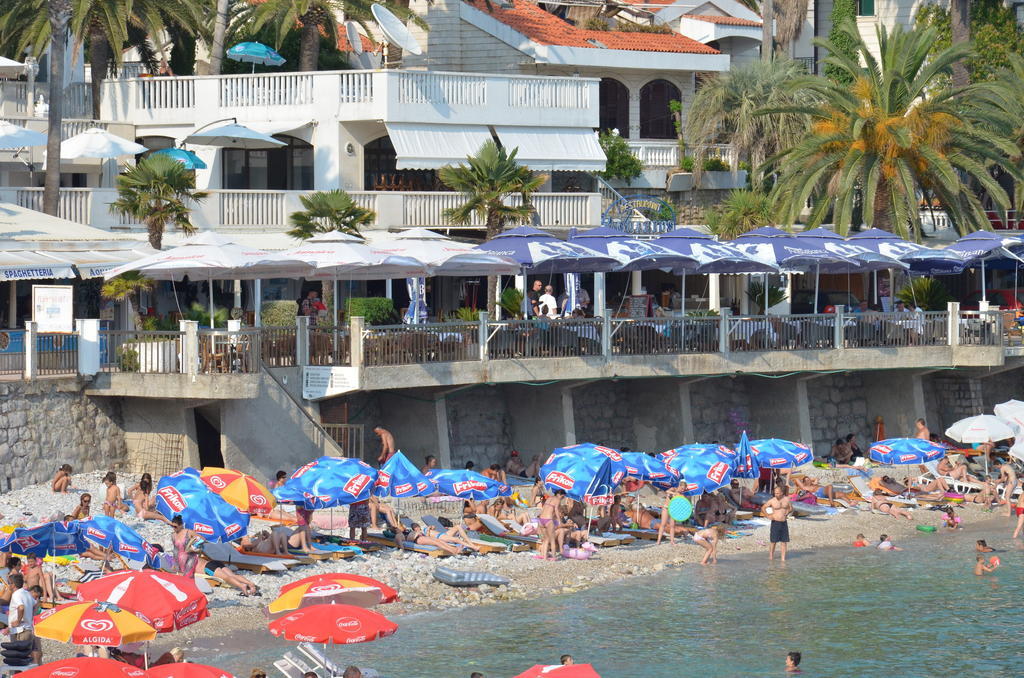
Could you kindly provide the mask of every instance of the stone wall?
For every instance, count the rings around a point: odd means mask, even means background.
[[[449,440],[452,468],[463,468],[467,461],[473,461],[478,472],[493,463],[503,463],[512,447],[512,438],[504,393],[500,388],[483,386],[446,396]]]
[[[935,419],[927,422],[930,430],[941,435],[946,428],[959,419],[991,411],[991,404],[987,409],[983,396],[983,385],[980,379],[958,376],[950,371],[925,377],[924,389],[926,393],[932,393]]]
[[[691,414],[694,436],[694,442],[707,443],[717,441],[730,446],[736,443],[744,430],[750,430],[751,417],[749,395],[744,379],[727,377],[709,379],[695,383],[691,387],[690,396]]]
[[[637,444],[630,400],[624,382],[600,381],[573,389],[573,399],[576,442],[588,442],[604,445],[618,449],[625,446],[636,450]]]
[[[68,463],[78,472],[120,468],[126,457],[126,448],[120,424],[120,411],[114,399],[91,398],[83,394],[83,383],[73,379],[41,379],[31,382],[0,382],[0,490],[13,489],[49,480],[59,465]]]
[[[855,433],[861,450],[867,449],[865,443],[872,440],[873,427],[872,423],[873,415],[869,415],[862,376],[856,372],[823,376],[809,380],[807,384],[807,395],[814,451],[816,456],[826,456],[835,440],[850,433]]]

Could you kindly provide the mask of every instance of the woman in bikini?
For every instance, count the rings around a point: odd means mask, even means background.
[[[138,482],[129,489],[126,494],[135,508],[137,516],[144,520],[149,520],[153,519],[169,524],[168,519],[156,510],[156,505],[155,498],[151,497],[153,487],[150,473],[143,473]]]
[[[701,561],[702,566],[710,562],[717,565],[717,549],[719,541],[725,538],[727,531],[724,525],[719,524],[713,527],[700,530],[694,534],[693,541],[705,549],[705,553]]]
[[[51,488],[54,493],[67,493],[71,483],[71,477],[73,470],[69,464],[62,464],[59,468],[54,477],[51,484]]]
[[[1017,517],[1017,524],[1012,536],[1014,539],[1018,538],[1024,529],[1024,491],[1018,497],[1016,502],[1014,505],[1014,512]]]
[[[545,560],[556,560],[556,531],[558,527],[559,507],[566,494],[564,490],[558,489],[552,495],[544,497],[541,504],[541,513],[537,520],[541,536],[541,540],[538,549],[538,554],[534,558]],[[549,550],[552,555],[548,557]]]
[[[656,544],[660,544],[667,529],[670,537],[670,543],[674,546],[676,534],[675,527],[675,522],[671,517],[669,511],[669,505],[672,499],[676,497],[683,497],[686,485],[685,479],[681,478],[677,485],[666,490],[659,523]]]
[[[170,522],[172,533],[173,556],[177,573],[186,577],[193,577],[197,570],[208,576],[220,579],[238,589],[241,596],[260,595],[259,589],[252,581],[232,571],[227,565],[222,562],[205,558],[196,550],[197,544],[201,542],[193,531],[184,528],[183,518],[179,515],[175,515]]]
[[[453,555],[457,555],[462,551],[454,543],[437,538],[423,533],[421,526],[418,523],[412,522],[409,529],[400,534],[405,541],[418,545],[427,546],[433,546],[441,549]]]
[[[441,541],[457,545],[473,551],[479,551],[480,547],[473,542],[462,525],[453,525],[442,532],[442,531],[427,526],[425,534],[429,537],[433,537]]]
[[[103,478],[103,482],[106,487],[106,497],[103,503],[103,514],[113,518],[117,512],[127,512],[127,507],[122,500],[121,490],[116,481],[116,474],[110,470]]]
[[[912,519],[910,512],[895,505],[885,497],[877,495],[872,495],[869,499],[871,508],[880,512],[886,514],[899,518],[906,518],[908,521]]]
[[[79,504],[70,515],[71,520],[88,520],[91,516],[91,494],[85,493],[81,495]]]

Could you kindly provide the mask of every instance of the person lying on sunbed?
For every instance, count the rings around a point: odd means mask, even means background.
[[[410,542],[416,545],[425,546],[432,546],[445,551],[453,555],[457,555],[462,551],[454,543],[424,534],[421,527],[418,523],[413,522],[408,530],[403,531],[396,534],[396,540],[401,546],[403,542]]]
[[[378,518],[381,514],[385,519],[387,526],[393,529],[399,524],[396,514],[393,508],[390,504],[383,502],[376,496],[370,496],[369,501],[370,521],[371,527],[376,527],[378,523]]]
[[[745,509],[755,509],[760,508],[760,504],[754,497],[755,493],[748,488],[741,485],[739,479],[733,477],[728,488],[723,488],[723,490],[737,507]]]
[[[530,517],[523,511],[517,509],[514,502],[511,497],[499,497],[494,500],[488,508],[488,513],[501,521],[522,525],[529,521]]]
[[[924,481],[916,480],[908,476],[904,480],[904,494],[911,496],[916,496],[924,498],[933,498],[941,499],[945,493],[951,491],[949,484],[942,478],[937,478],[931,481]]]
[[[611,505],[607,507],[605,514],[597,521],[597,527],[600,532],[617,532],[630,523],[630,521],[622,505],[622,495],[616,495]]]
[[[797,491],[790,497],[791,501],[800,501],[808,496],[813,496],[835,502],[836,498],[847,501],[855,501],[856,497],[850,493],[836,492],[832,484],[823,486],[817,478],[809,476],[801,476],[793,475],[792,481]]]
[[[937,469],[940,475],[948,477],[965,482],[978,482],[978,479],[968,473],[967,465],[963,462],[954,463],[946,456],[938,462]]]
[[[735,516],[735,509],[729,506],[721,496],[716,493],[709,493],[701,496],[694,510],[697,521],[701,526],[706,527],[713,523],[731,523]]]
[[[898,518],[906,518],[908,521],[912,519],[910,512],[896,506],[884,496],[872,495],[868,499],[872,509]]]
[[[966,503],[978,503],[983,505],[987,508],[1004,505],[1008,502],[1000,496],[995,484],[989,481],[982,482],[980,492],[965,494],[964,499]]]
[[[255,553],[268,554],[279,556],[285,556],[289,555],[288,551],[290,530],[282,526],[276,526],[272,529],[261,531],[254,535],[243,537],[240,542],[243,550]]]
[[[643,508],[638,506],[629,510],[628,515],[630,520],[644,530],[658,530],[661,524],[660,518],[660,514]],[[666,531],[671,530],[675,533],[675,536],[684,536],[695,532],[694,528],[685,526],[672,521],[670,525],[666,526]]]
[[[433,537],[445,542],[455,544],[474,551],[479,551],[480,547],[473,542],[466,530],[462,525],[454,525],[445,516],[438,519],[446,529],[442,532],[427,525],[425,532],[427,536]]]

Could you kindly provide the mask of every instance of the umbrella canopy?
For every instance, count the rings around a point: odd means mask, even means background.
[[[272,492],[280,503],[300,505],[309,510],[328,508],[367,500],[370,496],[379,472],[362,461],[357,459],[324,456],[306,464],[294,472],[287,481]]]
[[[859,264],[852,259],[826,251],[821,242],[803,238],[772,227],[761,227],[739,236],[731,243],[748,256],[781,269],[791,271],[819,270],[824,272],[858,270]]]
[[[555,449],[541,468],[539,474],[549,491],[565,490],[566,496],[590,505],[607,505],[612,503],[615,489],[626,474],[626,465],[617,451],[588,443]]]
[[[176,515],[181,515],[185,527],[204,539],[213,542],[224,542],[242,538],[247,532],[250,518],[249,514],[241,512],[218,495],[211,491],[199,479],[199,472],[191,467],[168,476],[162,477],[158,482],[156,496],[156,510],[169,519]]]
[[[880,441],[871,446],[869,453],[871,460],[881,464],[907,465],[912,464],[922,464],[938,460],[946,454],[947,447],[927,440],[915,438],[894,438]]]
[[[700,262],[695,258],[650,241],[643,241],[630,238],[621,231],[606,227],[598,227],[578,234],[568,239],[569,243],[582,245],[614,259],[620,263],[619,271],[627,271],[655,269],[695,269]]]
[[[778,272],[778,268],[774,265],[752,258],[731,243],[718,241],[708,234],[692,229],[683,227],[669,232],[655,239],[654,243],[675,251],[698,262],[695,268],[675,272],[714,273],[763,273]]]
[[[239,124],[229,124],[195,132],[184,139],[182,143],[189,143],[199,145],[248,149],[265,149],[281,147],[287,144],[266,134],[251,129]]]
[[[152,640],[156,635],[156,630],[134,614],[110,603],[89,601],[64,604],[36,616],[34,628],[35,635],[45,638],[80,645],[117,646],[122,644]]]
[[[121,570],[78,585],[77,593],[80,600],[108,602],[133,613],[160,633],[178,630],[208,617],[207,598],[197,587],[193,578],[150,570]]]
[[[286,61],[280,54],[270,47],[258,42],[241,42],[228,49],[225,54],[229,59],[240,62],[272,66],[282,66]]]
[[[143,670],[115,660],[91,657],[76,657],[48,663],[19,673],[20,678],[145,678],[146,674]]]
[[[61,142],[61,158],[69,159],[80,158],[114,158],[127,155],[136,155],[148,151],[146,147],[110,133],[103,129],[92,127]]]
[[[667,451],[660,456],[665,463],[679,471],[682,480],[686,483],[684,491],[685,496],[695,496],[716,491],[730,482],[733,476],[736,454],[725,446],[697,444],[684,446]]]
[[[995,442],[1015,437],[1015,432],[1010,424],[995,415],[979,415],[957,421],[945,431],[945,436],[962,443],[978,443]]]
[[[41,558],[48,556],[72,555],[84,552],[89,548],[76,521],[46,523],[33,527],[17,527],[9,534],[2,534],[0,541],[0,551],[20,555],[35,555]]]
[[[185,169],[192,170],[201,170],[207,168],[207,164],[197,156],[194,152],[180,148],[168,148],[155,151],[150,156],[160,155],[164,155],[184,165]]]
[[[858,272],[899,268],[907,269],[908,265],[897,259],[883,254],[863,245],[848,241],[833,231],[823,227],[818,227],[798,234],[801,239],[808,240],[819,244],[826,252],[852,261],[847,270],[851,272]],[[838,272],[836,264],[830,264],[828,269],[832,272]]]
[[[813,460],[813,455],[809,447],[801,443],[788,441],[780,439],[758,439],[750,442],[750,446],[755,456],[757,464],[763,468],[792,468],[800,466]]]
[[[146,565],[154,565],[158,556],[159,552],[135,530],[117,519],[102,515],[97,515],[87,520],[78,521],[77,525],[82,537],[89,542],[99,547],[111,550],[127,560]]]
[[[9,78],[16,78],[25,74],[25,64],[5,57],[0,56],[0,77]]]
[[[303,608],[270,622],[269,627],[271,634],[288,640],[317,643],[346,644],[372,641],[391,635],[397,631],[398,626],[379,613],[350,605],[335,605],[325,604]]]
[[[145,678],[236,678],[233,674],[226,671],[209,665],[189,663],[172,663],[152,667],[145,672]]]
[[[445,495],[477,501],[493,499],[502,496],[510,496],[512,492],[508,485],[470,470],[453,470],[438,469],[430,472],[427,476],[435,485],[440,493]]]
[[[617,270],[621,263],[612,257],[577,243],[565,242],[535,228],[522,226],[503,233],[479,245],[477,251],[514,259],[526,272],[537,273],[597,272]]]
[[[216,467],[204,467],[201,472],[200,479],[209,490],[217,494],[234,507],[246,513],[258,515],[264,515],[270,512],[276,504],[276,500],[269,489],[250,475],[235,470]]]
[[[916,253],[937,251],[920,244],[911,242],[903,239],[893,233],[876,228],[872,228],[851,234],[847,237],[847,241],[892,259],[902,260],[905,256]]]
[[[994,405],[994,414],[1001,419],[1009,423],[1016,428],[1018,432],[1024,431],[1024,402],[1014,399]]]
[[[746,431],[743,431],[739,442],[735,450],[737,457],[736,467],[733,476],[737,478],[742,478],[751,479],[759,477],[760,471],[756,456],[751,448],[749,440]]]
[[[514,678],[601,678],[596,671],[590,664],[574,664],[572,665],[536,665],[524,672]]]
[[[13,124],[7,121],[0,121],[0,149],[15,149],[34,146],[42,146],[46,145],[46,135]]]
[[[480,251],[476,246],[456,241],[423,228],[413,228],[402,232],[391,238],[371,241],[370,245],[376,254],[387,256],[398,256],[413,259],[427,265],[431,275],[446,275],[461,276],[515,274],[520,272],[519,265],[510,258]]]
[[[298,272],[306,277],[324,277],[351,280],[376,279],[392,279],[425,276],[429,271],[426,264],[412,257],[388,254],[376,249],[358,237],[337,231],[315,235],[298,246],[274,256],[288,262],[303,262],[305,270]]]
[[[622,452],[621,456],[624,462],[627,476],[638,480],[666,485],[676,485],[679,478],[679,471],[660,460],[645,453],[633,452]]]
[[[372,578],[339,573],[328,575],[318,575],[304,579],[282,588],[278,597],[267,608],[272,615],[319,604],[343,604],[366,608],[374,607],[379,604],[397,601],[397,591]]]
[[[426,496],[432,494],[436,491],[434,485],[429,478],[422,474],[416,466],[410,462],[402,452],[398,450],[380,469],[372,490],[373,494],[378,497],[405,497]]]

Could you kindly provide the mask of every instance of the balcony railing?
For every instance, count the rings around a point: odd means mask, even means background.
[[[637,156],[644,168],[657,169],[674,169],[679,167],[680,163],[679,144],[674,140],[628,140],[629,149]],[[731,166],[734,152],[732,146],[728,144],[715,144],[706,146],[704,157],[718,159]]]

